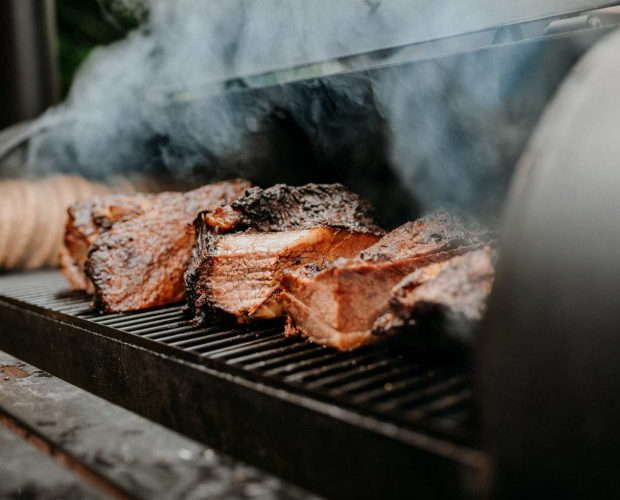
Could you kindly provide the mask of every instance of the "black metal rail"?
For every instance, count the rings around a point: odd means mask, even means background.
[[[416,358],[390,346],[369,347],[350,353],[340,353],[283,335],[281,323],[245,326],[220,325],[194,326],[187,318],[182,305],[135,313],[102,315],[92,310],[88,296],[65,292],[66,285],[59,272],[49,271],[0,277],[0,348],[98,394],[171,427],[273,471],[323,494],[342,496],[398,496],[412,487],[420,497],[449,495],[461,490],[462,474],[473,475],[482,467],[483,457],[476,447],[476,427],[472,412],[471,376],[466,364]]]

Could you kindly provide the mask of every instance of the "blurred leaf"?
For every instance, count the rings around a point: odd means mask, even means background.
[[[117,9],[112,5],[102,4],[97,0],[57,0],[58,44],[59,63],[61,76],[61,87],[63,98],[68,92],[78,68],[93,48],[99,45],[106,45],[122,38],[139,24],[140,19],[132,15],[130,11]],[[137,11],[140,16],[145,15]]]

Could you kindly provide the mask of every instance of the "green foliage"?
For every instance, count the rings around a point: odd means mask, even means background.
[[[56,5],[59,41],[58,46],[58,52],[61,81],[61,89],[63,97],[68,93],[77,69],[94,47],[111,43],[124,37],[126,33],[138,25],[142,17],[146,15],[144,10],[129,10],[122,1],[114,0],[57,0]]]

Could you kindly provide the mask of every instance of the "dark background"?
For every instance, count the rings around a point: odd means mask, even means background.
[[[147,15],[140,10],[130,11],[117,0],[3,0],[0,4],[0,90],[0,129],[37,117],[51,106],[61,101],[67,94],[80,65],[95,46],[110,44],[122,38]]]

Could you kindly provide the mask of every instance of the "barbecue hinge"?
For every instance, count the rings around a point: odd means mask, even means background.
[[[601,19],[598,15],[588,14],[584,14],[582,15],[566,18],[557,19],[550,22],[544,30],[544,35],[551,35],[565,33],[587,29],[596,29],[602,27],[603,23]]]

